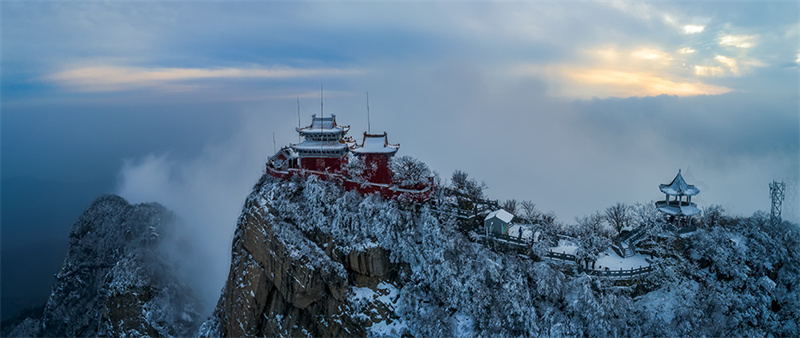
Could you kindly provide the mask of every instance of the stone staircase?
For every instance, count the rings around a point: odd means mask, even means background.
[[[634,256],[636,253],[634,246],[626,242],[622,242],[623,251],[624,255],[624,258],[628,258]]]

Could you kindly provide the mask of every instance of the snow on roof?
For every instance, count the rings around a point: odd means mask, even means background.
[[[485,220],[488,220],[495,217],[506,223],[510,223],[513,219],[514,215],[502,209],[497,210],[493,211],[486,216]]]
[[[306,140],[299,144],[292,145],[291,148],[296,151],[313,150],[335,151],[339,151],[346,150],[347,146],[344,144],[337,141],[322,141]]]
[[[312,114],[312,121],[311,128],[316,129],[330,129],[336,127],[335,114],[331,114],[330,116],[326,117],[317,117],[316,114]]]
[[[299,132],[320,134],[338,133],[343,131],[345,132],[349,130],[348,126],[338,126],[335,119],[336,115],[332,113],[329,117],[319,117],[318,118],[316,114],[312,114],[312,121],[311,125],[301,128],[295,128]]]
[[[295,150],[290,147],[283,147],[277,153],[270,157],[270,159],[276,159],[282,154],[286,159],[290,159],[297,158],[299,155]]]
[[[356,144],[351,150],[355,153],[359,154],[368,153],[393,154],[397,152],[399,148],[399,145],[388,143],[388,137],[386,131],[382,134],[369,134],[365,132],[363,140],[361,145]]]
[[[698,194],[699,190],[693,185],[688,185],[683,178],[681,174],[681,169],[670,184],[660,184],[659,186],[660,190],[666,194],[673,196],[692,196]]]

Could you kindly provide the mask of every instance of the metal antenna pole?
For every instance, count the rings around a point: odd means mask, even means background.
[[[322,89],[322,85],[320,82],[319,87],[319,115],[320,113],[319,128],[320,132],[322,131],[322,125],[325,124],[325,111],[323,108],[322,102],[324,101],[325,96],[323,93]],[[325,150],[322,145],[322,141],[319,144],[319,150],[320,158],[325,153],[324,150]],[[322,136],[322,133],[320,133],[320,137]],[[316,169],[319,170],[319,168]]]
[[[771,218],[774,223],[779,223],[781,220],[781,215],[782,203],[784,199],[785,195],[785,183],[781,181],[781,182],[774,181],[768,186],[770,187],[771,205]]]
[[[366,92],[367,108],[368,126],[368,134],[371,134],[371,128],[370,117],[369,100],[369,96],[368,92]]]
[[[297,102],[297,111],[298,125],[298,129],[301,128],[301,122],[300,111],[300,107],[299,96],[296,98]],[[298,143],[302,142],[301,141],[300,133],[298,131]]]
[[[275,132],[273,132],[273,151],[274,153],[277,152],[276,145]]]

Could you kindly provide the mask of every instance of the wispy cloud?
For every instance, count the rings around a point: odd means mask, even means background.
[[[722,46],[730,46],[740,48],[750,48],[755,46],[756,41],[757,37],[750,35],[722,35],[719,39],[719,44]]]
[[[365,70],[341,68],[297,68],[284,66],[237,68],[197,68],[137,67],[110,65],[71,67],[45,77],[45,80],[75,91],[88,92],[100,92],[119,91],[146,88],[155,88],[165,90],[191,90],[199,87],[198,81],[233,79],[286,79],[320,77],[338,77],[362,74]]]
[[[641,71],[628,71],[613,69],[591,69],[567,68],[561,69],[561,73],[567,77],[572,84],[563,92],[572,96],[583,97],[582,92],[597,94],[604,97],[618,97],[670,95],[682,96],[715,95],[731,92],[730,88],[712,85],[696,81],[666,78],[663,74]]]
[[[525,65],[517,67],[514,71],[520,75],[542,76],[556,85],[552,93],[560,96],[581,98],[600,97],[637,97],[666,95],[687,96],[724,94],[733,91],[730,88],[705,82],[703,77],[723,75],[738,71],[735,60],[728,58],[716,61],[728,67],[729,72],[724,72],[721,66],[716,67],[698,66],[693,68],[678,56],[691,53],[695,50],[684,48],[673,54],[653,47],[638,47],[630,49],[613,48],[590,49],[582,52],[583,56],[577,60],[553,65]]]
[[[721,64],[727,67],[730,72],[735,75],[739,75],[739,68],[735,59],[721,55],[717,55],[716,57],[715,55],[715,60],[717,61]]]

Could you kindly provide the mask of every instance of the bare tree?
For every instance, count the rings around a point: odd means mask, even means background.
[[[538,217],[538,212],[535,207],[535,204],[531,201],[527,200],[523,200],[519,206],[521,210],[522,216],[524,218],[529,222],[533,223],[538,221],[539,215]]]
[[[573,236],[578,237],[586,236],[592,234],[606,236],[608,232],[607,228],[603,224],[605,217],[598,212],[587,216],[579,217],[575,218],[577,225],[573,229]]]
[[[632,216],[628,205],[619,202],[605,210],[604,218],[616,231],[619,235],[623,229],[631,224],[632,220]]]
[[[725,223],[725,211],[723,207],[719,205],[711,205],[706,207],[701,218],[702,224],[709,228],[721,225]]]
[[[457,170],[452,174],[451,181],[452,184],[455,189],[464,189],[466,186],[469,180],[468,174],[465,172],[458,170]]]
[[[518,203],[517,203],[516,199],[510,199],[503,202],[503,203],[501,207],[505,210],[512,214],[516,215],[517,211],[517,207]]]

